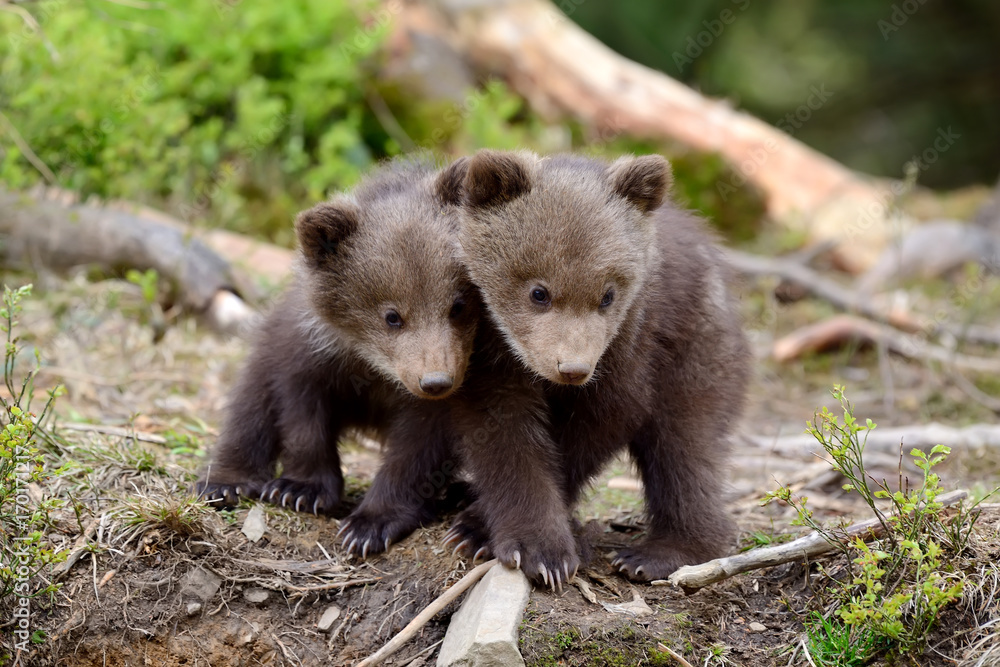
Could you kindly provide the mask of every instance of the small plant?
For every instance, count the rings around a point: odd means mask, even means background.
[[[724,644],[714,643],[709,648],[704,663],[707,666],[716,666],[721,667],[734,664],[729,657],[730,647]]]
[[[208,510],[203,502],[190,496],[144,497],[122,499],[122,508],[114,510],[113,514],[129,526],[140,526],[144,529],[157,529],[165,532],[168,537],[176,536],[181,539],[204,532],[202,520]]]
[[[742,545],[740,551],[748,551],[756,548],[775,545],[788,541],[792,538],[791,534],[787,533],[776,534],[772,531],[766,532],[759,530],[754,530],[742,538]]]
[[[812,618],[807,624],[808,650],[812,659],[818,667],[860,667],[867,664],[882,651],[887,648],[887,643],[870,630],[850,625],[835,617],[827,618],[815,611]]]
[[[65,554],[50,549],[44,540],[44,528],[50,524],[49,514],[54,505],[51,501],[34,501],[29,494],[28,485],[44,485],[52,475],[58,475],[61,471],[48,472],[37,441],[44,434],[40,425],[51,408],[60,388],[48,392],[48,399],[38,418],[30,412],[37,366],[17,382],[15,370],[21,349],[15,331],[22,300],[31,293],[31,284],[14,290],[4,287],[3,306],[0,310],[0,328],[6,335],[4,358],[4,383],[9,396],[0,395],[0,545],[0,606],[14,606],[14,624],[10,627],[17,647],[22,649],[39,635],[29,630],[28,599],[58,590],[55,584],[38,585],[36,575],[44,568],[63,559]]]
[[[140,321],[151,326],[153,330],[153,342],[158,343],[166,333],[166,324],[165,315],[157,299],[159,292],[159,273],[154,269],[150,268],[143,272],[133,269],[127,271],[125,277],[127,281],[139,287],[143,302],[143,309],[140,314]]]
[[[144,272],[141,272],[135,269],[129,269],[126,273],[126,280],[131,283],[136,285],[140,288],[144,304],[149,307],[156,303],[158,292],[159,277],[158,272],[154,269],[149,269]]]
[[[929,633],[937,621],[943,608],[961,598],[964,581],[949,575],[950,558],[958,555],[968,541],[976,516],[971,510],[959,509],[954,516],[947,516],[938,498],[943,492],[938,474],[933,470],[950,454],[950,448],[937,444],[928,454],[916,449],[909,452],[923,476],[913,487],[900,471],[897,489],[884,480],[876,480],[865,468],[863,456],[868,433],[877,426],[870,420],[859,424],[841,386],[835,386],[832,394],[842,405],[843,420],[824,407],[806,429],[822,446],[832,467],[847,479],[844,490],[860,495],[879,521],[880,537],[870,545],[860,536],[848,540],[840,529],[822,527],[807,506],[807,497],[794,497],[790,488],[780,487],[766,496],[764,503],[777,499],[792,505],[799,515],[793,523],[814,529],[850,559],[851,578],[849,583],[838,582],[834,615],[805,623],[812,657],[824,665],[862,665],[878,654],[915,655],[923,650]]]

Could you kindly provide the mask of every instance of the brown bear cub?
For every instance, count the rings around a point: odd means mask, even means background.
[[[383,463],[367,495],[342,525],[349,551],[365,554],[380,552],[433,516],[436,499],[454,469],[447,401],[440,401],[458,389],[467,370],[479,317],[478,297],[460,260],[457,247],[458,201],[465,163],[463,159],[438,173],[424,161],[396,161],[376,171],[350,193],[301,213],[295,223],[300,250],[295,283],[265,320],[231,397],[222,433],[198,490],[202,496],[222,504],[232,504],[241,496],[255,497],[314,513],[331,510],[339,504],[344,483],[336,443],[347,428],[374,430],[386,441]],[[277,460],[282,463],[281,475],[275,478]]]
[[[751,357],[734,301],[727,289],[728,271],[720,251],[696,217],[676,207],[666,197],[672,178],[668,163],[660,155],[621,159],[611,164],[576,156],[540,158],[528,153],[484,151],[470,159],[465,179],[464,212],[460,240],[472,281],[478,286],[492,323],[483,321],[469,377],[453,413],[465,461],[478,497],[456,520],[447,540],[479,554],[489,550],[508,566],[523,568],[527,576],[558,588],[579,565],[569,510],[593,475],[621,450],[628,449],[644,481],[648,526],[646,540],[619,552],[615,564],[632,579],[662,579],[679,567],[717,557],[727,550],[735,528],[723,505],[727,437],[741,411],[751,370]]]

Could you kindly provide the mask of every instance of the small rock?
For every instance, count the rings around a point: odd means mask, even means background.
[[[332,627],[334,622],[338,619],[341,613],[341,609],[334,605],[330,605],[323,613],[317,623],[318,628],[323,631],[327,631]]]
[[[438,667],[484,667],[497,665],[510,666],[524,666],[524,661],[518,650],[518,628],[529,597],[531,586],[522,572],[497,565],[492,568],[467,596],[460,609],[453,616],[442,644],[437,663]]]
[[[195,602],[188,603],[186,608],[186,612],[189,617],[194,616],[201,612],[203,607],[201,603]]]
[[[750,632],[755,633],[759,633],[764,632],[768,629],[766,626],[758,622],[752,622],[747,625]]]
[[[243,591],[243,596],[246,601],[255,604],[262,604],[267,601],[270,592],[265,589],[253,587],[252,588],[248,588]]]
[[[194,597],[200,599],[203,603],[213,598],[218,591],[222,583],[222,579],[216,575],[200,567],[196,567],[185,574],[180,583],[180,594],[184,597]]]
[[[264,512],[259,505],[254,505],[250,510],[246,518],[242,527],[243,534],[252,542],[257,542],[264,534],[266,530],[266,520]]]

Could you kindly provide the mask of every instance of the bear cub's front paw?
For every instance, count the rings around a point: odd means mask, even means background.
[[[474,563],[481,558],[485,560],[489,559],[492,554],[489,544],[489,530],[474,506],[472,506],[461,512],[456,516],[449,531],[444,537],[445,546],[454,546],[453,553],[459,552],[472,557]]]
[[[536,584],[540,583],[556,591],[560,591],[564,583],[570,582],[575,576],[580,564],[576,542],[568,525],[551,527],[547,532],[528,535],[514,533],[497,535],[492,542],[492,550],[499,561],[508,567],[521,569],[527,577]]]
[[[321,481],[302,481],[281,477],[270,481],[265,484],[260,494],[261,500],[299,511],[311,512],[315,515],[332,511],[340,503],[341,484],[331,476],[329,479]]]
[[[708,546],[687,544],[685,549],[679,546],[680,540],[673,544],[658,540],[647,540],[634,546],[620,549],[611,565],[634,581],[651,581],[665,579],[680,567],[686,565],[693,565],[705,562],[720,555],[719,550]]]
[[[338,532],[346,551],[353,555],[359,555],[363,558],[387,551],[390,545],[401,540],[425,523],[427,518],[422,512],[409,508],[381,508],[377,510],[370,510],[361,505],[342,521]]]
[[[217,508],[227,508],[236,506],[242,498],[258,498],[263,485],[253,482],[232,483],[232,484],[212,482],[205,480],[199,480],[195,486],[196,497]]]

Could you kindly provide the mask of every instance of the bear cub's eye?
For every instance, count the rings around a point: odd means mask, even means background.
[[[455,300],[453,304],[449,313],[449,318],[453,319],[457,318],[461,315],[465,308],[466,304],[464,299],[460,297]]]
[[[611,305],[614,300],[615,292],[613,288],[607,291],[604,295],[600,303],[600,308],[606,308]]]
[[[386,313],[385,318],[387,325],[393,328],[401,328],[403,325],[403,321],[400,315],[394,310],[391,310]]]
[[[544,287],[536,286],[531,290],[530,297],[533,302],[539,305],[547,306],[550,302],[550,296],[548,292]]]

